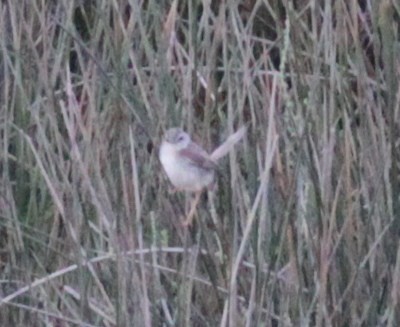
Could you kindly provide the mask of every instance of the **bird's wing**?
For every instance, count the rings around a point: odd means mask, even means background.
[[[216,163],[212,160],[210,158],[207,152],[195,143],[191,142],[187,147],[181,150],[180,151],[181,155],[185,157],[190,163],[198,167],[205,169],[215,169],[216,167]]]

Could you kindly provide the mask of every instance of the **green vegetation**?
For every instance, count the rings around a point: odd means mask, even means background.
[[[400,326],[400,181],[399,5],[395,0],[324,1],[306,0],[291,1],[263,0],[238,1],[39,0],[1,1],[0,9],[0,326]],[[162,171],[157,152],[162,134],[168,127],[181,126],[210,151],[235,130],[245,124],[249,127],[246,137],[220,164],[217,190],[202,195],[193,226],[185,228],[181,225],[190,204],[190,195],[169,192],[170,184]]]

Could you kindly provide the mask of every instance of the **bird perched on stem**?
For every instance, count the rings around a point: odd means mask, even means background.
[[[200,198],[201,191],[206,188],[212,188],[215,182],[215,171],[217,167],[217,161],[228,153],[233,147],[238,142],[242,139],[245,134],[247,129],[243,126],[228,138],[210,154],[209,154],[200,146],[191,140],[190,136],[180,128],[172,128],[166,131],[160,148],[159,157],[163,167],[169,179],[175,188],[179,191],[196,192],[196,196],[184,225],[189,225],[191,224],[195,209]]]

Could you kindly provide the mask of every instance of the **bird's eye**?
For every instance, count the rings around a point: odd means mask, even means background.
[[[179,135],[178,138],[178,142],[182,142],[184,139],[184,135]]]

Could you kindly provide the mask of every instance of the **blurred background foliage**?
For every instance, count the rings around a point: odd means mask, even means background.
[[[219,1],[60,0],[0,1],[0,8],[0,278],[0,326],[397,326],[400,322],[399,298],[400,294],[399,109],[399,4],[393,0],[323,1],[307,0],[287,1],[269,0]],[[189,229],[182,226],[192,196],[168,192],[170,186],[158,160],[158,149],[163,132],[169,127],[182,126],[209,152],[241,125],[249,126],[245,139],[220,164],[217,190],[205,193],[197,209],[196,220]]]

